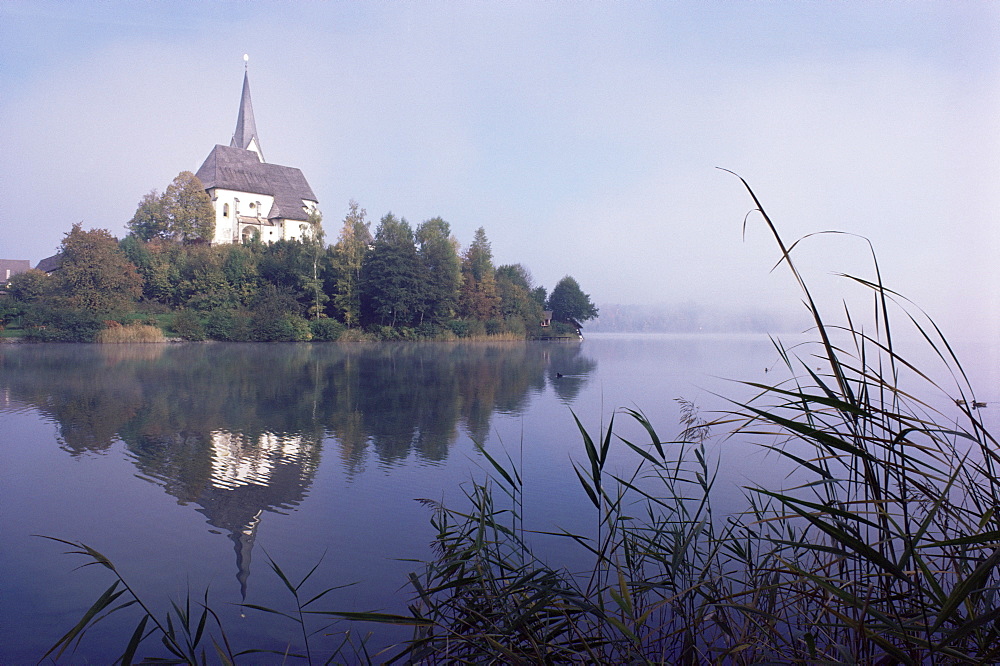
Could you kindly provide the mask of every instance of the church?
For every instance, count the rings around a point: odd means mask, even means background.
[[[213,243],[234,243],[251,238],[256,232],[265,244],[281,240],[304,240],[311,235],[310,214],[318,213],[316,197],[300,169],[265,162],[255,123],[247,70],[245,72],[236,129],[229,146],[216,145],[196,173],[213,203],[216,225]]]

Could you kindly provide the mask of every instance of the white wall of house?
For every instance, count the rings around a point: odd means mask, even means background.
[[[238,242],[240,238],[237,217],[241,215],[247,217],[266,216],[273,204],[273,196],[229,190],[221,188],[210,188],[208,192],[215,210],[216,232],[213,240],[214,244]],[[268,240],[265,234],[264,241]],[[271,241],[279,239],[275,237]]]

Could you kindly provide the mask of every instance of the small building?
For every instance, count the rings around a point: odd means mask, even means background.
[[[265,162],[254,118],[247,71],[245,73],[236,128],[230,146],[216,145],[196,173],[212,201],[216,224],[214,243],[233,243],[248,239],[257,233],[265,244],[281,240],[305,240],[312,232],[310,214],[318,212],[318,201],[300,169]]]
[[[0,259],[0,286],[5,286],[13,276],[28,271],[31,267],[30,260],[16,260]]]
[[[47,274],[51,274],[60,268],[61,268],[63,258],[61,254],[56,254],[43,259],[36,265],[35,269],[43,272]]]

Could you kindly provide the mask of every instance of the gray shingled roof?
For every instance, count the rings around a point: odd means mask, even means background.
[[[296,168],[261,162],[255,152],[229,146],[216,145],[196,174],[206,189],[217,188],[274,196],[274,204],[266,217],[270,219],[280,218],[306,221],[309,217],[303,207],[303,200],[314,202],[318,201],[301,171]]]
[[[253,139],[256,139],[258,149],[263,160],[263,155],[259,136],[257,132],[252,106],[248,78],[248,73],[245,73],[236,128],[232,141],[231,146],[243,149],[247,149]]]
[[[61,267],[63,259],[62,254],[57,254],[43,259],[36,265],[36,269],[47,273],[51,273]]]
[[[8,275],[13,276],[27,271],[31,269],[30,260],[16,260],[0,259],[0,284],[5,283]]]

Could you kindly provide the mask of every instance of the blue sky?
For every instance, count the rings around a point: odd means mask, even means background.
[[[1000,3],[657,2],[57,3],[3,1],[0,13],[0,257],[36,261],[52,253],[74,221],[120,235],[143,193],[164,187],[182,170],[195,171],[216,143],[228,144],[235,125],[245,52],[250,55],[250,76],[258,129],[267,160],[301,168],[320,199],[329,238],[334,240],[351,198],[358,201],[374,222],[390,211],[416,224],[441,215],[464,245],[484,226],[497,263],[521,262],[548,288],[568,273],[599,303],[699,303],[720,307],[798,308],[798,297],[784,271],[768,272],[777,257],[761,223],[752,217],[744,238],[743,221],[753,202],[726,168],[745,176],[788,239],[832,228],[872,240],[886,280],[948,325],[994,331],[998,321],[1000,182]],[[839,299],[844,286],[829,276],[840,271],[870,275],[865,244],[850,237],[820,236],[800,245],[801,259],[822,292]]]

